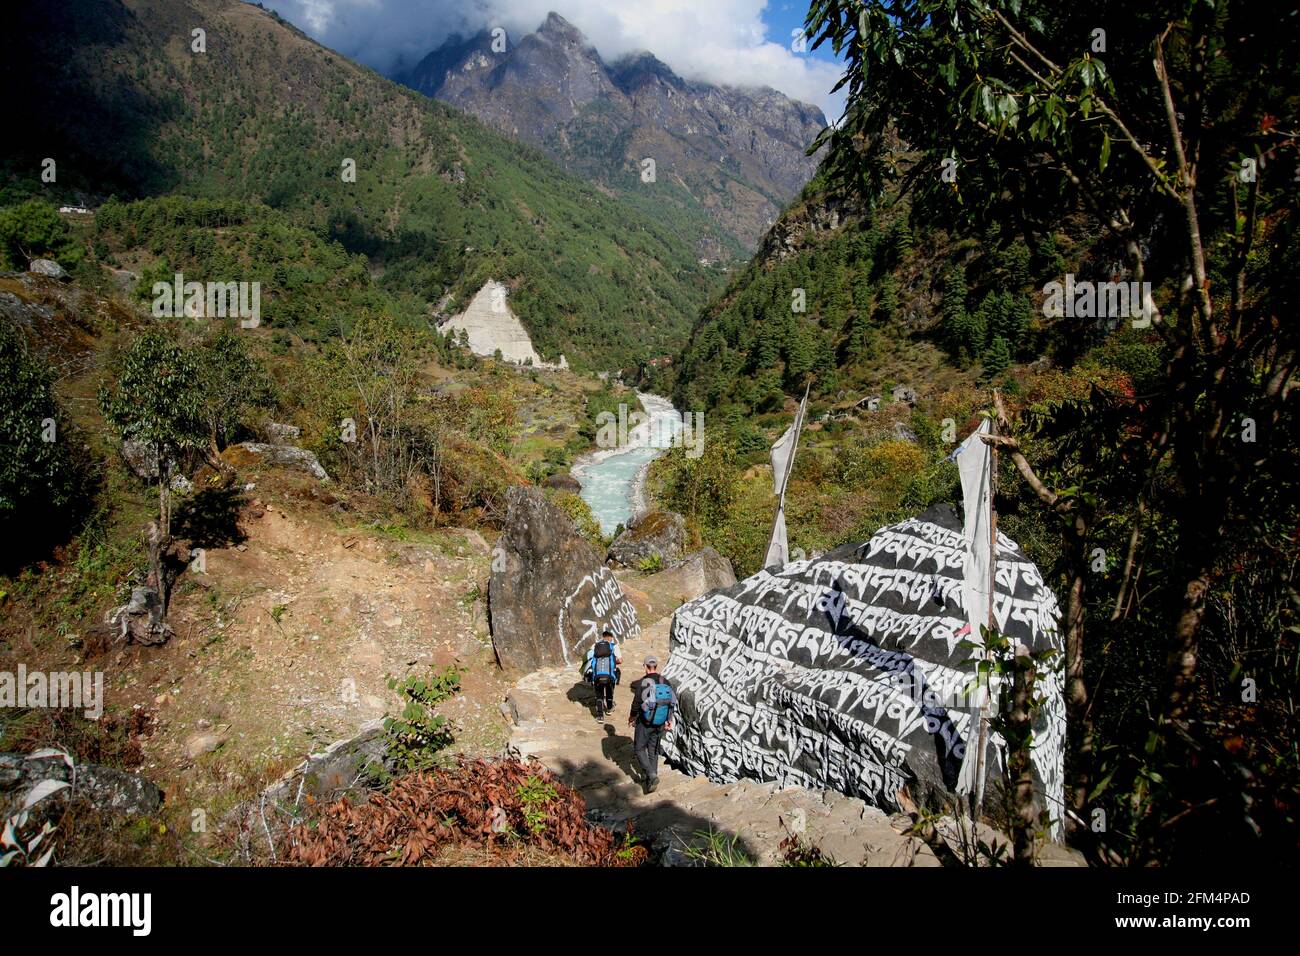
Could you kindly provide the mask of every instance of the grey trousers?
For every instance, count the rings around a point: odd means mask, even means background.
[[[638,718],[635,723],[634,736],[634,749],[636,758],[647,780],[658,778],[658,769],[660,740],[664,728],[650,727]]]

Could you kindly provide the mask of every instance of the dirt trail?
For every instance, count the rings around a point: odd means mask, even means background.
[[[658,847],[667,851],[667,862],[685,863],[684,846],[700,842],[698,834],[712,830],[733,840],[749,860],[765,864],[778,862],[780,841],[791,831],[844,864],[875,866],[938,866],[938,860],[926,844],[899,831],[909,822],[903,817],[893,818],[862,801],[831,791],[820,793],[745,780],[725,786],[685,775],[661,764],[659,789],[648,797],[630,775],[635,763],[627,718],[631,705],[630,686],[648,653],[667,658],[669,615],[649,626],[624,648],[624,682],[616,691],[614,712],[602,721],[596,720],[592,695],[575,668],[547,668],[525,676],[511,690],[506,703],[513,723],[511,746],[525,756],[532,755],[582,793],[597,818],[612,826],[631,821],[637,834],[653,838]]]
[[[157,713],[154,733],[145,743],[144,772],[167,787],[169,800],[212,802],[216,792],[251,776],[276,776],[327,743],[354,735],[360,727],[401,707],[398,695],[386,687],[386,678],[456,666],[462,671],[462,692],[439,709],[455,723],[459,748],[474,754],[499,752],[507,736],[497,705],[508,686],[495,667],[481,599],[476,601],[475,583],[486,578],[489,546],[477,532],[450,528],[409,541],[373,528],[345,528],[265,481],[239,521],[246,538],[237,546],[207,549],[205,573],[190,570],[183,576],[170,613],[176,637],[162,647],[120,651],[107,666],[114,687],[110,699],[120,707],[140,703]]]

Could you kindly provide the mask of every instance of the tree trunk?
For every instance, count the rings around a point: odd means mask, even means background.
[[[1017,866],[1032,866],[1034,861],[1035,830],[1037,819],[1034,803],[1034,784],[1030,754],[1032,743],[1032,719],[1033,697],[1036,674],[1033,659],[1026,653],[1018,653],[1014,659],[1013,699],[1011,712],[1009,716],[1010,736],[1013,745],[1008,756],[1008,767],[1013,796],[1012,834],[1013,844],[1013,863]]]
[[[1205,600],[1209,587],[1208,570],[1200,569],[1191,572],[1186,577],[1172,644],[1167,660],[1167,688],[1164,715],[1167,719],[1177,720],[1185,716],[1192,694],[1199,650],[1198,641],[1199,630],[1205,609]]]
[[[164,559],[171,543],[170,530],[170,480],[171,468],[169,464],[165,469],[160,466],[160,482],[159,489],[160,517],[156,539],[151,539],[150,545],[152,566],[161,607],[161,615],[165,620],[169,603],[169,586]]]
[[[1067,599],[1065,629],[1065,703],[1067,714],[1067,724],[1078,743],[1069,762],[1068,794],[1069,808],[1080,819],[1085,818],[1091,782],[1093,737],[1089,708],[1089,698],[1084,671],[1085,651],[1084,647],[1086,579],[1089,569],[1087,550],[1087,518],[1076,514],[1067,537],[1069,586]],[[1078,821],[1069,814],[1065,814],[1067,828],[1074,830]]]

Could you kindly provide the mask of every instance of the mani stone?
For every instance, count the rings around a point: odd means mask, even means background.
[[[722,784],[745,778],[856,796],[886,811],[900,811],[899,790],[905,788],[919,805],[940,797],[951,800],[963,779],[974,781],[975,760],[962,767],[968,746],[975,754],[980,700],[968,692],[979,651],[970,647],[963,579],[966,553],[961,520],[950,506],[936,506],[918,517],[882,529],[864,543],[845,545],[818,558],[764,571],[681,606],[671,620],[669,659],[663,673],[674,685],[680,701],[679,718],[665,740],[665,753],[675,767]],[[1009,538],[999,534],[994,615],[997,628],[1012,642],[1035,652],[1062,651],[1057,602],[1037,568]],[[1053,837],[1060,838],[1066,720],[1061,680],[1054,668],[1041,667],[1037,687],[1043,702],[1033,722],[1030,761],[1038,805],[1051,816]],[[989,726],[984,764],[986,806],[997,806],[1007,754],[1004,740]]]
[[[505,529],[493,558],[488,595],[490,629],[498,664],[510,674],[522,674],[551,665],[579,665],[604,628],[609,627],[620,644],[637,636],[641,632],[636,612],[611,571],[603,565],[596,550],[580,536],[570,518],[534,487],[513,486],[508,490]]]
[[[685,522],[681,515],[667,511],[655,510],[637,516],[626,530],[622,532],[609,548],[608,558],[626,567],[636,568],[645,560],[657,557],[665,566],[679,558],[682,554],[685,537]]]

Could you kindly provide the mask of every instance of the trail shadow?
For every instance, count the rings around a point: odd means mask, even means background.
[[[636,772],[639,768],[636,762],[633,739],[630,734],[624,735],[619,734],[617,730],[618,724],[614,722],[606,722],[605,727],[606,736],[601,743],[602,753],[606,760],[620,768],[630,780],[636,781],[637,777]]]
[[[572,702],[582,704],[589,711],[593,718],[599,717],[596,710],[597,699],[595,686],[581,679],[573,685],[566,694],[566,699]],[[617,702],[617,697],[613,706],[604,715],[604,719],[611,720],[616,716]]]
[[[239,515],[247,497],[239,486],[206,488],[189,495],[178,505],[173,522],[173,532],[176,537],[188,540],[193,547],[215,548],[228,547],[242,543],[246,539],[238,524]]]
[[[561,759],[550,765],[560,779],[584,793],[592,819],[617,831],[629,830],[652,846],[652,857],[660,857],[669,852],[677,865],[692,865],[683,856],[686,846],[703,846],[710,834],[730,845],[735,851],[757,863],[763,851],[747,837],[719,827],[705,815],[696,813],[689,808],[672,802],[669,794],[647,800],[635,800],[641,793],[641,787],[627,778],[621,761],[617,764],[594,761],[572,761]],[[630,759],[631,740],[612,734],[606,740],[626,741]]]

